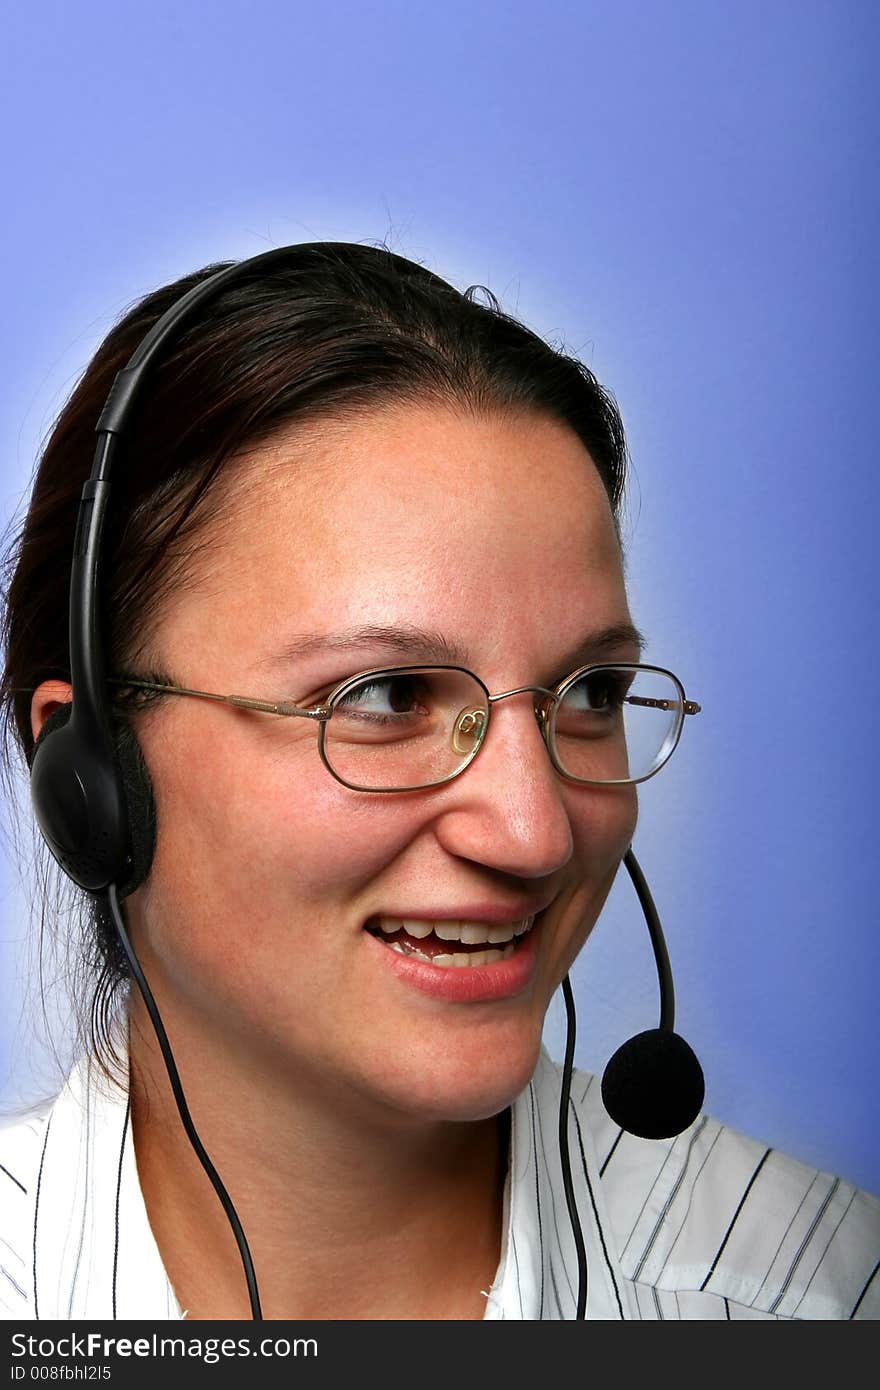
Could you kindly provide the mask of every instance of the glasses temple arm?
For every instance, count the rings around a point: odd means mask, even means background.
[[[700,712],[702,707],[698,703],[688,700],[683,702],[635,696],[624,696],[624,702],[659,709],[668,710],[683,709],[684,714],[694,715]]]
[[[224,695],[177,686],[139,680],[110,677],[108,683],[123,686],[208,699],[229,704],[238,707],[286,716],[303,717],[324,722],[330,717],[331,711],[329,707],[319,706],[313,709],[304,709],[291,702],[269,702],[236,695]]]

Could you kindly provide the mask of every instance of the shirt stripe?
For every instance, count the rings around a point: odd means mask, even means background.
[[[792,1315],[795,1315],[821,1268],[822,1261],[842,1224],[855,1198],[854,1191],[850,1197],[844,1210],[841,1214],[826,1242],[819,1261],[813,1271],[792,1311]]]
[[[820,1173],[703,1115],[676,1140],[644,1141],[621,1130],[605,1112],[597,1077],[575,1070],[569,1094],[572,1182],[589,1265],[587,1315],[590,1320],[785,1320],[811,1318],[860,1319],[880,1317],[880,1200],[829,1174]],[[75,1068],[55,1103],[40,1114],[0,1123],[0,1155],[4,1199],[0,1209],[0,1318],[178,1320],[182,1315],[152,1233],[137,1175],[128,1096],[123,1089],[109,1090],[85,1061]],[[501,1248],[495,1279],[486,1293],[484,1316],[490,1320],[560,1320],[574,1317],[577,1300],[577,1261],[557,1142],[562,1067],[542,1051],[534,1076],[511,1106]]]
[[[539,1162],[535,1161],[534,1168],[535,1213],[536,1216],[539,1246],[540,1282],[540,1298],[538,1314],[538,1320],[543,1320],[544,1310],[544,1264],[545,1258],[541,1211],[541,1206],[539,1176]],[[528,1088],[529,1098],[533,1153],[537,1156],[539,1150],[535,1117],[535,1108],[534,1087],[530,1084]],[[543,1155],[543,1144],[541,1150]]]
[[[557,1253],[561,1250],[563,1238],[560,1227],[560,1220],[563,1224],[562,1229],[568,1231],[570,1220],[563,1187],[550,1184],[549,1189],[551,1214],[553,1219],[553,1237]],[[540,1151],[537,1155],[535,1169],[537,1183],[540,1173],[546,1172],[547,1168],[549,1150],[544,1138],[541,1110],[537,1107],[537,1132]],[[576,1271],[571,1272],[567,1262],[559,1259],[569,1296],[567,1300],[574,1309],[577,1300],[575,1287]],[[557,1286],[557,1309],[559,1318],[564,1319],[564,1303],[560,1300]],[[532,1102],[534,1107],[534,1084],[529,1089]],[[554,1148],[557,1142],[556,1133],[554,1129]]]
[[[607,1168],[625,1132],[621,1127],[618,1133],[600,1168],[600,1177],[604,1177]]]
[[[598,1213],[594,1191],[584,1151],[584,1147],[579,1118],[576,1112],[574,1116],[584,1177],[588,1190],[593,1213],[600,1239],[603,1254],[609,1273],[613,1287],[620,1319],[624,1321],[624,1313],[617,1279],[613,1263],[609,1254],[605,1233]]]
[[[4,1173],[6,1177],[10,1179],[22,1192],[26,1194],[27,1190],[21,1182],[0,1162],[0,1172]]]
[[[706,1123],[705,1116],[693,1131],[690,1137],[684,1160],[671,1190],[658,1217],[651,1234],[636,1265],[633,1277],[638,1278],[654,1246],[667,1218],[674,1199],[678,1193],[684,1180],[696,1142]]]
[[[37,1181],[33,1225],[33,1264],[34,1316],[36,1320],[40,1318],[37,1288],[37,1234],[40,1204],[42,1179],[45,1156],[51,1128],[51,1116],[47,1121],[41,1152]]]
[[[19,1284],[9,1271],[4,1266],[0,1265],[0,1272],[12,1286],[21,1299],[26,1299],[27,1295],[25,1291]]]
[[[756,1180],[772,1150],[767,1148],[761,1158],[750,1178],[742,1197],[727,1228],[723,1239],[713,1260],[705,1279],[700,1286],[701,1291],[705,1290],[712,1277],[721,1256],[730,1238],[731,1234]]]
[[[769,1311],[775,1312],[785,1296],[800,1263],[811,1243],[813,1237],[818,1229],[830,1202],[839,1184],[839,1179],[835,1178],[831,1183],[823,1201],[799,1247],[794,1259],[788,1270],[777,1295],[770,1306]]]
[[[130,1096],[126,1104],[125,1116],[119,1149],[114,1220],[114,1237],[112,1287],[112,1319],[117,1321],[117,1292],[120,1228],[120,1196],[122,1183],[123,1161],[127,1136],[129,1131],[130,1111]]]
[[[848,1320],[854,1320],[857,1313],[872,1283],[880,1270],[880,1257],[878,1260],[860,1292],[849,1316]]]

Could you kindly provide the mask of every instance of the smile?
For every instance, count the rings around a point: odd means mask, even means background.
[[[382,916],[366,926],[369,932],[392,950],[442,969],[458,969],[492,965],[512,957],[520,941],[533,927],[535,919],[533,915],[515,923],[491,924],[483,922],[414,920]]]

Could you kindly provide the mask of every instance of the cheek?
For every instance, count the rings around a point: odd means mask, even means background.
[[[560,979],[572,963],[595,925],[610,891],[623,858],[633,839],[638,819],[637,786],[579,791],[570,806],[575,858],[578,866],[570,908],[566,915],[567,929],[559,933]]]
[[[355,925],[357,895],[403,851],[425,818],[414,802],[391,804],[385,799],[356,794],[337,783],[321,764],[311,729],[311,741],[301,738],[281,754],[253,740],[203,738],[183,762],[179,740],[158,739],[144,749],[153,778],[158,834],[152,871],[144,890],[144,911],[152,923],[186,920],[192,951],[206,932],[216,936],[224,922],[234,927],[238,941],[266,942],[282,931],[288,945],[324,919]]]
[[[622,858],[634,836],[638,818],[638,788],[634,784],[621,787],[587,788],[572,788],[569,794],[568,807],[574,843],[574,852],[583,866],[595,872]]]

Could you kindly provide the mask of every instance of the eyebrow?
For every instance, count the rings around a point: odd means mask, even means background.
[[[412,625],[390,626],[367,624],[333,633],[310,633],[298,635],[287,641],[281,649],[259,663],[262,668],[280,667],[318,652],[355,652],[364,648],[382,648],[390,654],[413,658],[413,664],[420,662],[468,666],[471,660],[467,650],[446,638],[442,633]],[[575,647],[561,658],[560,669],[568,672],[597,660],[614,655],[623,646],[636,646],[640,658],[647,645],[647,640],[632,623],[618,623],[589,634]]]

